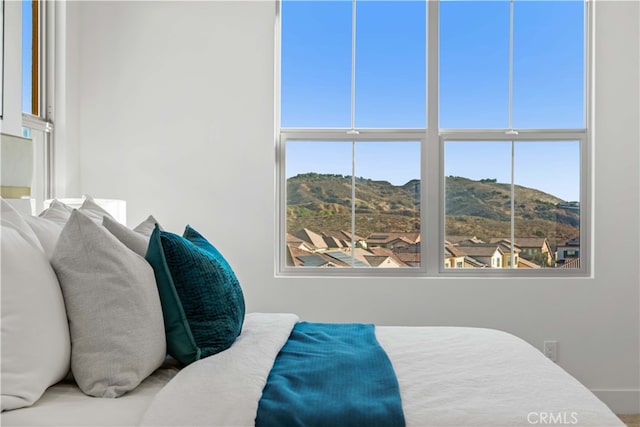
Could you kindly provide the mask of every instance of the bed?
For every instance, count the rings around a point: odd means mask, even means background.
[[[79,309],[74,297],[87,286],[87,270],[92,284],[114,279],[114,268],[84,259],[76,269],[85,269],[81,290],[69,287],[70,273],[59,264],[110,247],[129,260],[115,271],[127,273],[127,286],[133,274],[126,269],[148,261],[155,235],[161,233],[156,225],[149,235],[151,220],[136,231],[105,225],[105,213],[88,202],[83,214],[66,210],[58,204],[38,219],[22,217],[3,204],[2,231],[3,290],[2,307],[2,388],[3,410],[0,421],[3,426],[236,426],[265,425],[323,425],[315,419],[300,420],[293,405],[306,390],[298,384],[291,402],[274,402],[294,417],[284,422],[270,423],[265,415],[268,390],[277,390],[276,372],[301,327],[372,331],[372,342],[389,364],[401,408],[400,417],[388,422],[357,424],[350,415],[337,416],[329,425],[485,426],[564,425],[595,426],[624,426],[618,418],[582,384],[523,340],[505,332],[480,328],[450,327],[401,327],[362,325],[323,325],[304,322],[292,313],[244,313],[244,308],[226,314],[239,320],[226,330],[234,337],[228,342],[216,335],[216,350],[209,351],[210,342],[198,345],[198,328],[191,323],[196,349],[178,349],[169,334],[173,325],[167,319],[163,290],[156,290],[163,314],[153,314],[151,326],[140,327],[141,336],[132,335],[120,324],[109,324],[141,313],[108,314],[99,321],[101,333],[90,333],[101,354],[82,354],[87,329],[79,329],[79,319],[88,324],[100,317],[105,298],[115,298],[111,303],[120,308],[138,297],[149,301],[148,294],[127,294],[123,303],[111,282],[108,297],[96,298],[102,290],[90,288],[91,297]],[[331,369],[331,363],[340,364],[344,351],[332,352],[325,342],[309,343],[331,356],[321,382],[330,382],[341,371]],[[357,366],[363,371],[347,383],[379,383],[377,366]],[[333,393],[325,393],[314,406],[319,418],[331,405],[340,404]],[[71,241],[66,233],[74,226],[91,242],[73,240],[75,252],[59,255]],[[144,266],[145,274],[136,273],[134,277],[152,276],[154,289],[163,279]],[[126,319],[131,330],[147,321],[134,317]],[[367,395],[361,399],[375,409],[384,405]],[[162,331],[162,346],[153,338],[158,328]],[[200,244],[199,238],[187,230],[184,236]],[[108,267],[107,280],[94,272]],[[166,357],[167,351],[187,360],[179,361]],[[190,316],[189,304],[183,301],[183,314]],[[147,309],[136,301],[136,310],[144,314]],[[104,371],[117,376],[115,380],[104,379]],[[19,266],[25,258],[31,258],[26,269]],[[89,315],[76,313],[90,305]],[[357,335],[357,342],[362,332],[348,332],[346,336]],[[182,258],[179,265],[196,261]],[[223,279],[229,279],[230,272],[224,269]],[[103,238],[108,239],[95,245],[90,243]],[[183,289],[173,296],[185,296]],[[227,305],[238,301],[227,298]],[[108,332],[114,326],[119,333]],[[127,337],[126,342],[113,337]]]

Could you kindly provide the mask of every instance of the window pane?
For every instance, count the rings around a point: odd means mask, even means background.
[[[350,127],[351,113],[350,105],[351,97],[351,3],[340,1],[282,1],[281,82],[281,127],[341,127],[346,128]]]
[[[504,248],[495,242],[495,238],[510,235],[511,188],[511,142],[446,142],[445,150],[445,268],[502,268],[508,266],[508,257]]]
[[[445,268],[470,267],[515,268],[580,267],[580,144],[576,141],[515,141],[513,145],[514,196],[513,217],[511,209],[511,142],[447,142],[445,148],[446,197],[445,216]],[[515,235],[513,246],[511,240],[511,225],[512,217]]]
[[[356,20],[356,89],[355,115],[356,128],[426,128],[426,6],[425,2],[407,1],[365,1],[357,3]]]
[[[287,146],[287,234],[287,266],[304,267],[412,267],[420,265],[420,141],[356,142],[288,141]],[[352,163],[355,159],[355,236],[352,232]]]
[[[351,179],[352,157],[352,142],[328,142],[288,141],[286,145],[287,209],[286,227],[287,265],[298,267],[343,267],[351,265],[351,208],[352,192]],[[329,256],[328,251],[339,251],[340,255]],[[331,239],[340,235],[340,239]]]
[[[557,267],[579,267],[580,238],[580,144],[576,141],[530,142],[515,142],[515,243],[519,246],[521,262],[518,267],[532,268],[557,266],[553,253],[557,250],[558,260]]]
[[[440,128],[468,128],[475,129],[508,127],[509,53],[509,2],[481,1],[449,1],[440,3]]]
[[[392,142],[357,142],[355,151],[356,177],[356,240],[366,242],[361,249],[357,249],[356,256],[366,267],[420,267],[420,141],[394,141]]]
[[[23,0],[22,3],[22,112],[32,115],[32,75],[33,69],[32,65],[33,45],[33,36],[32,32],[33,26],[33,18],[32,1]]]
[[[514,128],[581,128],[585,127],[584,114],[584,3],[580,1],[517,1],[514,5],[514,67],[513,120]]]

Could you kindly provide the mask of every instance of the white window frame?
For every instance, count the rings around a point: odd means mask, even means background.
[[[55,12],[56,2],[41,0],[38,8],[40,16],[38,20],[39,28],[38,64],[39,72],[39,103],[38,116],[22,112],[22,127],[28,129],[34,142],[34,178],[32,186],[32,196],[35,200],[37,211],[41,210],[43,201],[52,197],[53,178],[53,153],[52,149],[54,136],[53,116],[54,112],[55,75],[54,71],[55,63],[54,55],[55,37]],[[39,135],[32,135],[36,131]]]
[[[592,275],[593,248],[592,243],[592,150],[592,79],[593,25],[592,0],[585,0],[584,35],[584,129],[439,129],[439,0],[427,1],[427,39],[426,48],[427,82],[426,88],[427,112],[426,129],[362,129],[353,127],[354,122],[352,113],[352,128],[280,128],[281,5],[279,0],[276,7],[275,115],[276,183],[275,201],[277,209],[275,268],[275,276],[322,277],[501,277],[509,278],[520,277],[544,278],[553,277],[583,277]],[[547,142],[578,141],[580,145],[580,252],[587,255],[576,269],[549,268],[541,269],[502,268],[445,268],[445,255],[443,250],[445,237],[445,192],[444,149],[447,141],[483,142],[490,141],[504,141],[508,142],[529,141]],[[350,267],[330,268],[287,266],[286,221],[287,204],[286,195],[286,142],[293,141],[344,141],[348,142],[379,141],[421,141],[421,262],[419,267],[385,269]],[[511,14],[513,14],[513,0],[511,0]],[[439,203],[428,203],[436,199]],[[354,94],[352,85],[352,103]],[[513,235],[513,218],[511,226]]]

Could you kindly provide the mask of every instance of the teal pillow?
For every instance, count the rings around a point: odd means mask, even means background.
[[[164,317],[168,353],[183,364],[187,364],[222,351],[230,347],[241,331],[245,313],[244,297],[239,283],[232,269],[219,251],[195,230],[187,226],[184,237],[160,230],[157,226],[151,235],[146,258],[153,267],[159,291]]]

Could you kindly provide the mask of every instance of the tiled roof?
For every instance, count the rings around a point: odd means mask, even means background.
[[[350,245],[347,245],[344,241],[334,237],[330,236],[323,235],[323,238],[328,248],[340,248],[347,247]]]
[[[342,263],[346,266],[351,266],[352,262],[355,267],[370,267],[366,260],[361,253],[358,252],[358,248],[357,247],[353,259],[352,258],[351,250],[346,251],[336,250],[323,253],[326,255],[333,258]],[[364,251],[368,254],[370,253]]]
[[[534,237],[515,237],[515,244],[522,248],[536,248],[541,249],[547,240],[546,238]],[[498,238],[493,238],[489,241],[492,243],[496,243],[501,241],[505,241],[510,242],[510,238],[504,237]]]
[[[458,248],[468,255],[472,257],[489,257],[493,256],[497,249],[500,253],[503,253],[502,249],[496,244],[490,244],[482,243],[484,244],[479,244],[459,245]]]
[[[445,245],[445,257],[447,253],[447,250],[451,256],[456,257],[462,257],[466,255],[466,254],[460,247],[452,245]]]
[[[342,266],[348,266],[351,265],[335,258],[327,256],[325,253],[314,253],[303,250],[291,245],[288,245],[287,258],[287,265],[297,267],[322,267],[330,265]]]
[[[370,266],[373,267],[377,267],[391,259],[389,256],[375,255],[365,255],[365,258]]]
[[[330,262],[319,254],[309,254],[301,256],[296,257],[301,261],[303,267],[321,267],[326,265]]]
[[[453,244],[466,242],[473,243],[484,243],[480,238],[479,240],[476,236],[462,235],[449,235],[445,236],[446,241],[447,241]]]
[[[286,244],[306,251],[312,252],[318,249],[315,246],[291,234],[287,233],[286,236]]]
[[[566,241],[564,245],[562,246],[570,246],[574,247],[576,246],[580,246],[580,237],[577,237]]]
[[[540,266],[539,265],[520,257],[518,260],[518,268],[540,268]]]
[[[508,241],[503,241],[505,240],[495,243],[501,248],[504,253],[511,253],[511,243]],[[520,245],[515,244],[514,247],[514,253],[519,253],[522,251],[519,246]]]
[[[319,249],[325,249],[328,247],[326,243],[321,235],[310,230],[305,228],[295,233],[295,236],[311,244]]]
[[[368,244],[387,244],[395,240],[400,240],[404,241],[409,244],[414,244],[420,242],[420,232],[391,232],[389,233],[372,233],[366,240]]]
[[[487,266],[486,264],[479,261],[471,257],[467,256],[465,256],[464,260],[465,264],[467,264],[475,268],[486,268]]]
[[[421,254],[418,252],[398,252],[400,253],[396,253],[396,255],[404,264],[411,265],[417,265],[420,263],[421,259]]]
[[[402,257],[403,254],[397,253],[390,249],[377,247],[367,249],[376,256],[384,256],[389,257],[395,261],[399,266],[405,267],[406,265]],[[406,258],[412,259],[416,258],[414,255],[417,255],[417,262],[421,261],[420,260],[420,253],[409,253],[410,256]]]
[[[296,247],[292,245],[287,245],[287,260],[286,265],[291,266],[298,267],[302,265],[302,262],[298,259],[298,255],[308,255],[309,253]]]
[[[303,240],[289,233],[286,233],[286,243],[290,243],[295,244],[303,243]]]
[[[349,231],[342,230],[338,231],[330,231],[322,232],[322,235],[332,237],[343,241],[350,242],[351,242],[351,232]],[[356,234],[355,236],[354,234],[354,239],[356,242],[364,240],[364,239]]]

